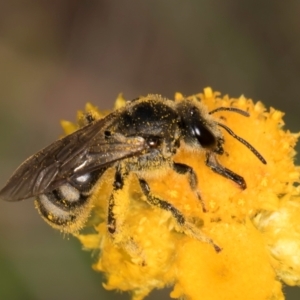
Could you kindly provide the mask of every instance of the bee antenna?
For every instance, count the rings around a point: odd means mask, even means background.
[[[250,116],[248,112],[245,111],[238,108],[232,107],[220,107],[218,108],[217,108],[209,112],[209,114],[213,114],[220,111],[228,111],[238,113],[246,117],[249,117]]]
[[[218,125],[226,130],[230,135],[241,143],[245,145],[263,164],[264,164],[268,163],[266,161],[260,153],[250,144],[247,141],[240,137],[235,134],[230,128],[223,124],[217,122],[217,126]]]

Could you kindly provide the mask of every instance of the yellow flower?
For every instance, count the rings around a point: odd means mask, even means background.
[[[177,225],[170,213],[147,204],[135,176],[131,175],[129,182],[120,192],[124,202],[118,209],[124,218],[121,240],[116,246],[107,233],[106,220],[107,202],[112,189],[114,170],[110,169],[104,173],[92,196],[93,210],[92,215],[82,232],[73,234],[82,242],[85,249],[99,250],[99,258],[93,266],[95,270],[104,272],[106,277],[104,288],[131,292],[133,300],[143,299],[152,289],[174,286],[171,297],[195,300],[230,299],[284,299],[281,282],[290,285],[300,285],[300,207],[299,188],[294,184],[299,182],[299,168],[292,163],[295,156],[294,147],[299,136],[283,129],[283,113],[272,108],[268,112],[261,102],[254,103],[242,96],[237,99],[221,96],[207,87],[203,93],[187,98],[192,99],[200,98],[210,111],[220,107],[235,107],[249,112],[250,117],[246,118],[238,114],[224,111],[216,112],[213,116],[255,147],[267,161],[266,165],[262,164],[249,149],[225,132],[224,154],[219,156],[219,160],[222,165],[242,176],[248,185],[245,191],[231,181],[213,172],[205,163],[205,153],[197,153],[183,147],[176,153],[174,161],[192,166],[198,177],[198,186],[207,207],[207,212],[203,212],[185,177],[170,170],[148,182],[152,192],[162,199],[166,199],[185,215],[190,225],[185,231]],[[83,125],[83,112],[79,112],[77,126],[67,121],[62,124],[67,135]],[[222,248],[218,253],[211,244],[197,240],[197,230],[201,230],[205,236]],[[88,103],[85,109],[97,119],[106,115]],[[125,101],[120,94],[114,108],[125,106]],[[184,97],[178,92],[175,96],[175,101],[181,101]],[[130,240],[134,235],[134,243]]]

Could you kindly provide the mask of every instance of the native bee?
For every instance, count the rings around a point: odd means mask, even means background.
[[[90,215],[86,211],[95,185],[108,168],[115,168],[113,188],[112,194],[108,197],[107,226],[108,233],[113,239],[118,231],[118,215],[113,208],[122,200],[117,197],[118,191],[122,189],[130,173],[134,173],[138,180],[141,190],[145,195],[148,203],[170,212],[180,226],[197,238],[213,244],[216,250],[221,250],[210,239],[196,234],[194,229],[188,226],[184,215],[166,199],[160,199],[153,194],[147,180],[154,172],[158,172],[164,168],[170,168],[180,174],[184,174],[188,179],[190,187],[200,201],[204,212],[207,208],[198,190],[197,175],[191,166],[173,161],[173,157],[182,143],[192,149],[204,151],[206,156],[206,165],[215,172],[233,181],[242,189],[246,189],[246,183],[243,177],[223,166],[217,161],[217,156],[224,153],[224,138],[219,126],[226,130],[229,134],[247,147],[265,165],[266,161],[258,151],[245,140],[238,136],[227,126],[215,120],[213,114],[220,111],[227,111],[249,116],[248,112],[232,107],[221,107],[209,112],[199,99],[176,101],[165,99],[157,95],[150,95],[127,102],[124,107],[117,110],[98,120],[94,120],[91,116],[87,116],[87,125],[57,141],[30,157],[17,169],[0,192],[0,198],[7,201],[17,201],[32,197],[36,197],[37,208],[46,220],[63,231],[68,232],[72,226],[77,224],[82,212],[86,213],[85,219]]]

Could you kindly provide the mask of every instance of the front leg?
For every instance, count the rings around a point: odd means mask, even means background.
[[[181,163],[175,163],[174,161],[173,166],[173,170],[179,174],[187,174],[189,184],[192,190],[195,194],[197,198],[201,203],[203,212],[207,212],[207,208],[206,205],[204,201],[201,197],[200,193],[197,188],[198,181],[197,176],[195,172],[192,167],[189,166]]]
[[[143,179],[139,178],[139,182],[142,190],[146,197],[147,201],[149,204],[160,208],[170,212],[184,233],[189,236],[198,240],[212,245],[216,252],[220,252],[221,248],[215,244],[213,240],[206,236],[193,224],[187,221],[182,213],[178,209],[168,202],[164,200],[160,199],[156,197],[151,193],[150,188],[146,181]]]
[[[207,153],[206,165],[213,171],[218,174],[222,176],[231,180],[240,186],[240,188],[244,190],[247,186],[245,181],[244,178],[230,170],[222,166],[217,160],[214,154],[212,153]]]

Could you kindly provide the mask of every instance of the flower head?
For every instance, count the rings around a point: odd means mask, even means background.
[[[112,191],[114,169],[108,169],[102,176],[96,186],[92,196],[93,213],[81,233],[74,232],[86,249],[99,250],[99,256],[93,267],[97,271],[104,272],[106,277],[105,288],[131,292],[134,300],[142,299],[153,289],[174,285],[171,297],[190,299],[283,299],[281,282],[291,285],[300,284],[300,206],[299,189],[296,184],[299,180],[299,167],[294,165],[295,152],[294,147],[299,136],[283,129],[283,113],[271,108],[268,112],[261,102],[254,103],[242,96],[237,99],[221,96],[207,87],[203,93],[186,98],[201,101],[211,111],[220,107],[233,107],[248,112],[250,116],[246,118],[240,114],[224,111],[215,112],[213,116],[218,122],[227,126],[237,135],[252,145],[268,162],[264,166],[250,149],[241,143],[233,136],[224,131],[224,154],[217,157],[220,164],[240,175],[246,180],[247,188],[243,190],[232,181],[215,173],[206,164],[205,152],[198,152],[183,145],[175,155],[174,161],[191,166],[197,175],[199,189],[206,207],[206,212],[197,200],[187,179],[171,169],[159,174],[148,181],[151,191],[161,199],[166,199],[183,214],[188,221],[184,228],[180,227],[168,211],[149,205],[135,175],[129,174],[130,179],[119,194],[123,201],[116,209],[122,218],[122,231],[117,242],[111,239],[107,229],[107,214],[108,198]],[[79,112],[77,126],[67,121],[62,124],[67,134],[84,125],[82,121],[84,112]],[[102,118],[104,114],[88,103],[86,111],[96,119]],[[124,106],[125,101],[120,95],[116,102],[115,109]],[[181,101],[185,98],[179,92],[175,96],[175,101]],[[212,243],[221,247],[221,251],[217,252]]]

